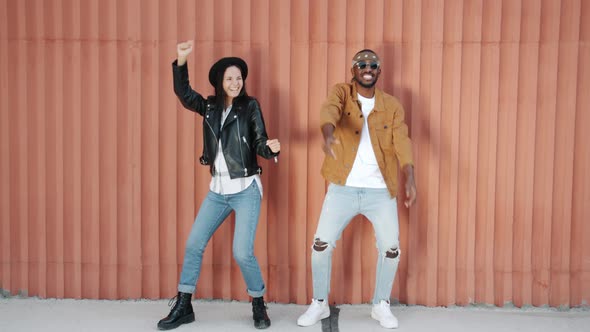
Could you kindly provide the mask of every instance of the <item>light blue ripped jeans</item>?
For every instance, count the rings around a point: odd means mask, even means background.
[[[244,190],[235,194],[222,195],[209,191],[201,206],[186,243],[185,253],[183,266],[177,291],[194,294],[201,269],[202,257],[208,242],[214,233],[232,211],[235,210],[235,226],[232,251],[234,258],[239,266],[247,287],[247,293],[252,297],[259,297],[264,295],[266,289],[263,280],[258,262],[254,254],[254,243],[260,209],[261,197],[257,182],[253,180],[251,185]]]
[[[343,231],[353,217],[359,214],[364,215],[372,224],[375,232],[378,254],[376,270],[376,280],[373,298],[373,304],[377,304],[382,300],[389,301],[395,276],[399,261],[399,231],[397,207],[397,202],[395,198],[391,198],[388,189],[360,188],[337,185],[331,183],[326,194],[314,239],[312,251],[313,297],[317,299],[327,299],[330,290],[332,254],[337,240],[341,237]],[[319,251],[315,248],[319,241],[325,243]]]

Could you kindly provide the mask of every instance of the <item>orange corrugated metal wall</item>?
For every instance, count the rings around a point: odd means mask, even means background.
[[[474,303],[567,306],[587,305],[590,296],[590,146],[584,137],[590,130],[590,1],[578,0],[402,0],[330,1],[271,0],[127,0],[0,0],[0,288],[4,294],[65,298],[165,298],[174,295],[186,238],[199,204],[208,190],[209,172],[197,162],[201,147],[200,119],[180,106],[172,92],[171,67],[177,41],[195,38],[196,48],[188,63],[194,88],[207,94],[212,92],[206,78],[210,64],[220,56],[239,55],[249,62],[248,90],[261,101],[270,136],[280,138],[283,150],[278,164],[263,161],[265,194],[255,248],[267,284],[269,301],[307,303],[311,295],[310,247],[326,186],[319,173],[322,156],[318,126],[318,109],[332,83],[350,80],[350,59],[356,50],[373,47],[384,60],[379,86],[402,99],[414,144],[419,199],[410,210],[400,207],[402,258],[392,296],[402,302],[429,306]],[[374,284],[375,249],[372,226],[360,217],[348,227],[335,253],[331,300],[337,303],[369,302]],[[245,286],[231,253],[232,222],[223,224],[209,245],[197,293],[198,297],[246,300]]]

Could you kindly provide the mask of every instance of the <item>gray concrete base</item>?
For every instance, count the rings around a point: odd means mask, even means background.
[[[0,332],[35,331],[53,332],[58,331],[123,331],[127,332],[140,331],[157,331],[156,324],[159,319],[167,315],[169,309],[167,300],[112,301],[86,300],[65,300],[26,298],[0,298]],[[400,327],[397,331],[470,332],[528,331],[575,332],[590,331],[590,308],[585,308],[562,311],[546,308],[509,309],[471,306],[466,308],[461,307],[443,308],[430,308],[419,306],[393,305],[392,310],[398,319]],[[241,302],[193,300],[193,304],[196,314],[196,322],[179,327],[176,331],[256,331],[252,324],[250,303]],[[273,324],[267,331],[292,331],[303,332],[322,331],[322,325],[334,326],[334,324],[318,324],[305,328],[296,326],[297,317],[306,310],[306,306],[268,303],[268,312]],[[370,317],[370,305],[338,305],[339,310],[337,326],[339,331],[360,331],[364,332],[377,331],[387,331]]]

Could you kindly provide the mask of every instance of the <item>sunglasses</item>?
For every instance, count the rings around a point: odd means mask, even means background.
[[[370,69],[375,70],[379,68],[380,66],[381,65],[377,62],[369,62],[371,63],[363,62],[357,62],[355,65],[358,69],[363,70],[368,67],[369,65]]]

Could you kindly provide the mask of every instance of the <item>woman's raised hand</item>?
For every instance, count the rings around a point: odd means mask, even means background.
[[[192,39],[187,41],[183,42],[177,44],[177,64],[180,66],[184,65],[188,56],[192,51],[193,49],[193,43]]]

